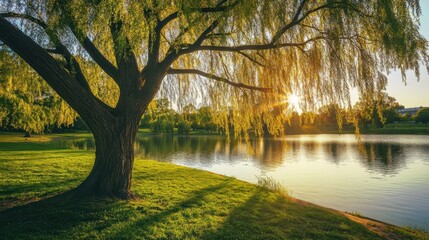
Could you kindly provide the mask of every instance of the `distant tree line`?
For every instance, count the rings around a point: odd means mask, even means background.
[[[336,104],[330,104],[323,106],[315,113],[303,113],[299,116],[301,127],[306,126],[315,126],[321,129],[340,127],[349,126],[357,127],[361,129],[368,129],[369,127],[382,128],[388,124],[401,123],[429,123],[429,108],[424,108],[415,114],[414,115],[406,114],[399,114],[397,110],[404,109],[404,106],[398,103],[395,98],[390,96],[386,92],[381,92],[372,99],[361,99],[350,109],[341,108]],[[292,130],[297,130],[295,129],[291,124]]]
[[[152,101],[142,118],[140,126],[142,128],[149,128],[154,133],[173,133],[175,128],[177,128],[178,134],[189,135],[191,131],[204,130],[208,133],[212,133],[217,130],[217,126],[213,121],[212,111],[211,107],[205,106],[198,108],[191,104],[184,106],[180,112],[176,111],[170,107],[170,103],[167,98],[163,98]]]
[[[312,130],[317,129],[321,131],[328,130],[336,130],[343,127],[358,127],[364,130],[370,127],[383,128],[386,124],[411,122],[424,123],[429,123],[429,108],[422,109],[415,115],[401,115],[396,111],[405,108],[392,97],[383,92],[372,100],[360,100],[350,109],[342,108],[336,104],[330,104],[322,106],[315,112],[292,113],[284,128],[286,133],[301,133],[308,129]],[[46,90],[45,86],[41,86],[42,91],[23,91],[19,88],[15,88],[15,94],[8,94],[4,91],[0,91],[0,130],[24,130],[27,135],[33,132],[37,133],[44,132],[62,132],[89,131],[86,123],[76,114],[68,113],[66,122],[63,115],[58,114],[60,108],[65,109],[64,102],[60,101],[56,95]],[[179,110],[173,109],[167,98],[159,98],[151,102],[141,120],[140,128],[150,129],[151,133],[158,134],[162,133],[187,135],[194,131],[210,134],[215,133],[225,133],[225,129],[214,122],[212,107],[204,106],[198,108],[191,104],[185,105]],[[6,78],[0,76],[0,84],[4,88],[11,88]],[[284,114],[280,111],[273,111],[272,114]],[[268,131],[265,127],[264,134],[269,135]]]

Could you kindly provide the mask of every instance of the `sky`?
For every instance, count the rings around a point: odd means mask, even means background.
[[[393,72],[388,75],[388,81],[387,92],[390,96],[395,97],[398,102],[406,107],[429,107],[429,75],[424,66],[421,66],[421,72],[420,81],[418,81],[415,75],[411,72],[407,73],[407,81],[406,85],[402,82],[402,78],[400,72]],[[429,0],[421,0],[422,15],[420,21],[420,32],[425,38],[429,40]]]

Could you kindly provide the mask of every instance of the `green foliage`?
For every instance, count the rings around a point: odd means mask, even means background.
[[[366,99],[362,98],[358,103],[356,103],[354,111],[358,116],[358,121],[359,121],[366,125],[369,123],[371,123],[379,128],[384,126],[386,124],[401,120],[400,116],[396,111],[404,107],[397,102],[395,98],[388,96],[388,94],[384,92],[380,92],[375,98],[371,99]]]
[[[153,133],[173,133],[174,126],[177,126],[179,134],[190,134],[191,130],[195,131],[200,130],[204,130],[210,134],[217,130],[217,126],[213,119],[212,107],[204,106],[198,109],[194,105],[190,104],[183,107],[180,113],[170,108],[170,101],[166,98],[160,98],[151,102],[141,121],[140,126],[144,128],[150,128]]]
[[[322,106],[319,110],[318,115],[316,116],[314,122],[315,120],[316,124],[327,126],[336,126],[341,125],[345,122],[345,118],[346,114],[345,115],[345,110],[340,108],[337,104],[328,104],[330,105]]]
[[[174,131],[174,122],[169,115],[163,115],[150,122],[150,128],[153,133],[173,133]]]
[[[424,109],[419,110],[416,115],[415,120],[416,122],[420,122],[425,124],[429,122],[429,108],[422,108]]]
[[[109,199],[100,199],[88,198],[77,201],[51,197],[79,184],[91,169],[93,151],[67,149],[59,147],[54,148],[45,142],[58,135],[30,139],[24,143],[19,136],[0,134],[0,231],[4,239],[139,239],[143,237],[149,239],[323,239],[382,239],[362,226],[331,210],[294,200],[245,182],[200,170],[154,161],[141,159],[136,161],[133,181],[134,191],[138,199],[131,201],[113,201]],[[427,234],[387,225],[386,231],[392,231],[398,239],[425,238]]]
[[[185,135],[189,135],[191,131],[191,124],[190,122],[186,120],[180,119],[177,125],[178,130],[178,134]]]
[[[213,111],[211,107],[206,106],[198,109],[197,114],[197,118],[198,124],[201,128],[205,130],[209,133],[212,133],[217,130],[217,127],[214,121],[213,116]]]
[[[21,29],[43,47],[51,49],[60,41],[71,51],[81,66],[94,95],[112,107],[116,107],[119,97],[118,87],[88,56],[82,45],[86,35],[111,64],[121,62],[117,57],[129,50],[135,55],[140,74],[151,63],[158,64],[159,76],[167,76],[160,88],[171,99],[187,102],[191,100],[195,105],[201,102],[210,104],[212,108],[213,122],[222,126],[227,134],[233,129],[235,136],[246,136],[249,129],[257,129],[256,133],[263,134],[263,127],[273,134],[279,134],[292,113],[285,111],[286,117],[271,117],[274,106],[282,105],[286,96],[292,93],[302,96],[301,109],[314,112],[321,106],[335,102],[341,108],[350,107],[350,89],[355,86],[363,99],[372,99],[385,88],[387,78],[383,73],[393,69],[400,69],[405,79],[405,70],[412,70],[419,77],[421,61],[429,67],[428,42],[419,34],[419,19],[421,12],[419,1],[401,0],[369,1],[333,1],[329,0],[309,1],[260,0],[256,1],[228,0],[224,1],[170,0],[147,1],[111,0],[95,1],[31,0],[5,0],[0,5],[0,12],[24,13],[45,21],[47,28],[43,28],[27,20],[15,20]],[[205,73],[195,77],[195,70],[184,74],[168,73],[169,68],[200,70]],[[113,41],[109,23],[120,23],[121,28]],[[272,89],[271,93],[245,90],[244,85]],[[146,74],[142,74],[142,83],[138,87],[151,86],[145,82]],[[53,54],[63,66],[66,59]],[[69,72],[74,76],[76,69],[70,68]],[[202,77],[213,76],[210,82]],[[377,124],[385,122],[381,117]],[[288,107],[283,103],[283,111]],[[162,21],[170,18],[170,22]]]
[[[173,133],[176,120],[176,115],[175,111],[171,109],[169,101],[165,98],[161,98],[151,102],[142,120],[142,125],[149,124],[150,128],[153,133]]]
[[[54,93],[50,87],[26,64],[18,57],[2,48],[0,48],[0,116],[2,120],[0,123],[0,127],[7,129],[19,129],[28,132],[40,133],[47,128],[55,125],[59,126],[72,124],[77,115],[58,95]]]
[[[198,127],[199,128],[198,118],[196,110],[196,108],[193,104],[189,104],[185,106],[182,108],[181,119],[189,123],[191,128],[195,131]]]

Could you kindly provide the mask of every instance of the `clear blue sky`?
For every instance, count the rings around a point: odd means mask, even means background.
[[[391,96],[396,98],[398,102],[406,107],[416,107],[420,106],[429,107],[429,76],[427,72],[425,67],[422,66],[421,71],[421,77],[419,83],[414,74],[410,72],[407,76],[407,84],[405,85],[402,81],[401,74],[398,72],[391,73],[388,77],[389,81],[387,88],[387,93]],[[422,15],[420,21],[420,31],[425,38],[429,40],[429,0],[421,0]]]

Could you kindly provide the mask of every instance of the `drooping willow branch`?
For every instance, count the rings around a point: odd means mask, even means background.
[[[304,7],[308,1],[306,0],[302,0],[298,6],[290,22],[276,32],[269,42],[265,44],[248,44],[237,46],[202,45],[209,35],[209,33],[213,31],[219,23],[216,21],[215,26],[211,25],[203,32],[193,44],[182,44],[180,49],[178,50],[171,48],[163,61],[165,65],[169,65],[176,60],[179,56],[197,51],[209,51],[232,52],[237,52],[255,63],[261,66],[261,64],[253,59],[249,58],[249,55],[245,55],[242,51],[251,51],[268,50],[289,47],[297,47],[302,51],[301,47],[307,44],[307,43],[322,39],[328,39],[324,35],[312,38],[309,39],[301,43],[277,43],[285,33],[292,28],[299,25],[312,14],[325,9],[350,9],[359,14],[368,16],[350,3],[338,1],[330,2],[311,9],[307,11],[303,12]],[[208,12],[220,12],[232,9],[239,1],[232,3],[228,8],[218,6],[214,8],[209,8],[211,11],[199,11],[203,13]],[[174,13],[166,17],[163,21],[168,19],[171,21],[179,16],[174,15],[179,13]],[[348,38],[346,37],[342,39]]]
[[[271,88],[258,87],[256,86],[248,85],[241,83],[237,83],[232,81],[227,78],[221,77],[213,74],[207,73],[197,69],[178,69],[170,68],[167,73],[168,74],[190,74],[199,75],[217,81],[222,82],[237,88],[252,90],[264,92],[272,92]]]

